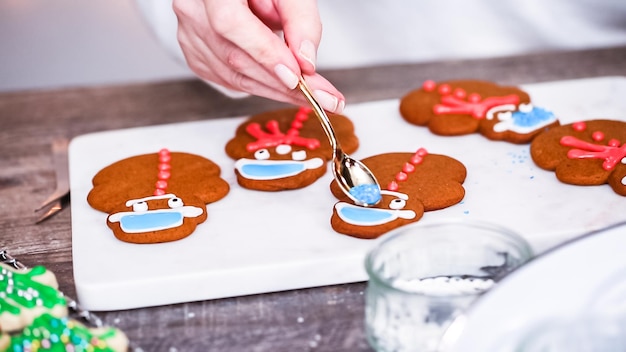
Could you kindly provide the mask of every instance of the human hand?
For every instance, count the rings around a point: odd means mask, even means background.
[[[345,104],[345,98],[329,81],[315,72],[316,53],[321,37],[321,23],[316,0],[174,0],[173,7],[178,19],[178,39],[187,62],[192,71],[201,78],[231,89],[302,106],[308,104],[296,87],[301,74],[320,103],[327,111],[341,113]],[[283,30],[284,40],[275,32]]]

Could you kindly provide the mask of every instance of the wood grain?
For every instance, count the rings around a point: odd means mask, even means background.
[[[255,97],[238,100],[228,99],[198,80],[186,80],[121,86],[83,87],[59,90],[0,93],[0,246],[29,266],[40,264],[46,266],[57,274],[62,291],[71,296],[75,295],[72,267],[71,236],[71,216],[69,208],[39,225],[34,224],[37,216],[32,210],[55,189],[51,150],[52,139],[62,136],[70,138],[86,133],[124,128],[243,115],[283,107],[283,104]],[[134,343],[147,351],[369,351],[364,332],[364,298],[365,282],[275,293],[115,312],[96,312],[107,324],[121,327]],[[487,79],[503,84],[519,84],[601,76],[626,75],[626,47],[570,52],[540,53],[519,57],[382,66],[323,72],[347,96],[348,104],[365,101],[398,98],[428,79],[441,80],[457,78]],[[111,260],[125,260],[112,254]]]

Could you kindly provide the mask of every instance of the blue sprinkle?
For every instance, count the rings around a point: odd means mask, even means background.
[[[368,184],[363,185],[359,185],[351,188],[349,192],[352,196],[360,202],[366,204],[376,204],[381,198],[380,188],[376,185]]]
[[[465,209],[464,214],[469,214],[469,212],[470,211],[466,210]]]

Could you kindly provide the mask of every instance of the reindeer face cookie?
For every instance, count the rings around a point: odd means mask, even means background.
[[[228,142],[225,148],[227,155],[236,160],[235,169],[238,183],[245,188],[266,191],[277,191],[302,188],[312,184],[326,172],[328,160],[332,159],[332,150],[325,133],[311,109],[305,108],[297,109],[293,108],[269,112],[252,116],[237,129],[235,137]],[[328,114],[338,139],[345,151],[349,154],[358,148],[358,140],[354,132],[354,127],[351,121],[343,115]]]
[[[532,105],[530,97],[527,93],[516,87],[505,87],[487,81],[469,80],[459,80],[438,83],[431,81],[426,81],[421,88],[409,93],[401,99],[400,112],[403,118],[410,123],[422,126],[427,126],[433,134],[451,136],[479,133],[492,140],[502,140],[518,144],[529,143],[533,138],[544,130],[559,124],[557,118],[549,111]]]
[[[609,120],[592,120],[583,121],[554,128],[541,134],[532,142],[530,150],[533,161],[540,167],[546,170],[554,171],[558,180],[564,183],[576,185],[596,185],[609,184],[615,193],[626,197],[626,122]]]
[[[132,243],[156,243],[174,241],[188,236],[195,230],[196,226],[207,219],[206,204],[214,202],[224,197],[229,191],[229,186],[220,176],[220,169],[218,165],[209,160],[197,155],[187,153],[173,152],[163,149],[157,153],[134,156],[117,162],[106,167],[96,174],[92,181],[94,186],[87,198],[88,203],[94,208],[109,214],[107,224],[119,240]]]
[[[382,154],[366,158],[361,160],[374,174],[380,183],[382,199],[375,207],[363,207],[352,204],[339,188],[335,180],[330,184],[331,191],[340,201],[335,204],[331,221],[331,225],[335,231],[355,237],[369,239],[376,238],[393,229],[420,220],[424,212],[446,208],[461,201],[465,195],[465,191],[462,185],[466,176],[466,169],[464,165],[455,159],[442,155],[430,154],[424,149],[420,149],[415,153],[392,153]]]

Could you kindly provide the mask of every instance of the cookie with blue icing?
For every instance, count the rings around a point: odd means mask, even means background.
[[[413,153],[403,152],[380,154],[362,159],[363,163],[371,170],[381,185],[382,200],[374,207],[364,207],[356,205],[342,192],[335,180],[330,183],[331,192],[339,201],[334,205],[331,220],[331,226],[336,232],[355,237],[367,239],[376,238],[400,226],[419,221],[426,212],[442,209],[458,203],[464,198],[465,192],[463,185],[468,171],[460,161],[445,155],[428,153],[423,147]]]
[[[125,242],[142,244],[168,242],[183,239],[195,231],[196,227],[207,219],[207,204],[215,202],[226,196],[230,189],[228,183],[220,177],[221,169],[216,163],[199,155],[163,149],[157,152],[130,157],[116,162],[100,170],[92,179],[93,189],[88,193],[87,201],[94,208],[108,214],[106,222],[117,239]]]
[[[226,153],[236,161],[234,166],[238,184],[245,188],[263,191],[279,191],[303,188],[313,183],[326,173],[328,161],[332,159],[333,152],[326,135],[319,121],[311,108],[290,108],[266,112],[251,116],[238,127],[233,138],[225,146]],[[354,126],[351,120],[343,115],[329,113],[328,115],[338,140],[346,153],[352,153],[359,147],[359,141],[354,131]]]
[[[529,94],[516,86],[501,86],[493,82],[477,80],[457,80],[438,82],[428,80],[418,89],[411,91],[402,98],[400,104],[400,112],[402,117],[410,123],[421,126],[426,126],[434,134],[445,136],[454,136],[478,133],[492,140],[501,140],[517,144],[524,144],[529,143],[540,133],[560,124],[557,118],[551,111],[533,105]]]

